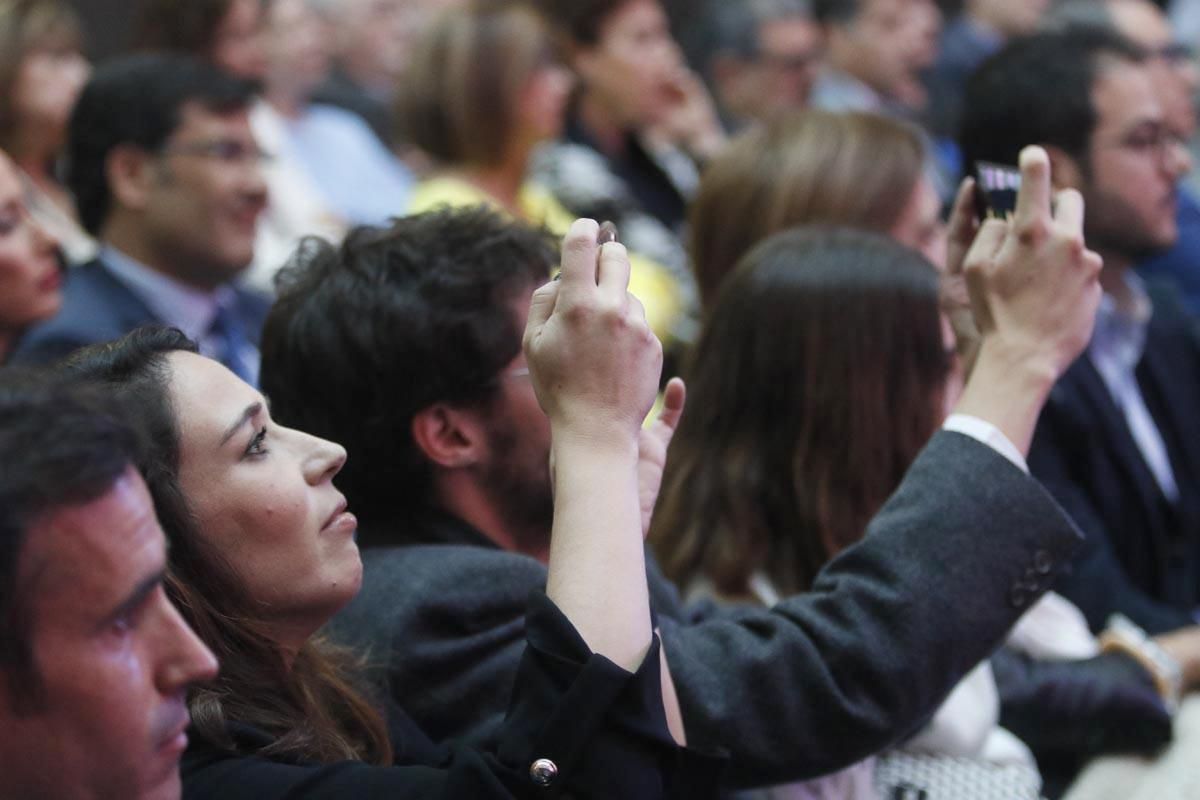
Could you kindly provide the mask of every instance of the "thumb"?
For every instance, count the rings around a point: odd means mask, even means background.
[[[683,413],[686,397],[686,388],[683,380],[678,377],[672,377],[668,383],[664,392],[663,406],[659,413],[657,421],[673,433],[677,427]]]

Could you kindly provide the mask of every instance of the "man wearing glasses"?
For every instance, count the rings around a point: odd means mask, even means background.
[[[68,275],[62,310],[55,318],[29,332],[17,346],[15,361],[50,362],[86,344],[113,339],[143,324],[160,323],[175,326],[200,342],[202,352],[216,358],[248,382],[257,383],[259,334],[269,301],[231,283],[252,261],[257,220],[268,200],[260,169],[263,158],[251,132],[247,111],[254,94],[252,85],[199,62],[178,56],[142,55],[112,61],[96,70],[73,111],[67,145],[68,184],[75,196],[81,222],[103,245],[99,257]]]
[[[1022,145],[1042,144],[1049,152],[1055,186],[1078,188],[1086,204],[1085,241],[1105,259],[1100,281],[1105,293],[1088,349],[1057,383],[1041,416],[1029,460],[1032,469],[1087,535],[1074,567],[1055,587],[1079,606],[1094,629],[1101,630],[1115,613],[1125,615],[1154,636],[1181,670],[1184,688],[1200,682],[1200,471],[1200,346],[1193,318],[1181,308],[1176,291],[1138,278],[1131,268],[1142,259],[1170,248],[1177,240],[1177,184],[1192,164],[1156,84],[1159,57],[1104,28],[1092,26],[1033,36],[1008,48],[981,68],[968,84],[962,143],[969,164],[977,160],[1012,162]]]

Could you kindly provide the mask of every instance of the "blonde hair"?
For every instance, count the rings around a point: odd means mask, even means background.
[[[519,2],[475,2],[467,8],[446,10],[424,33],[415,45],[408,78],[399,94],[397,108],[402,137],[443,163],[493,166],[502,159],[514,133],[519,112],[519,96],[533,72],[550,51],[548,37],[542,21],[532,9]]]
[[[43,46],[64,44],[79,49],[82,44],[81,24],[76,13],[64,0],[0,0],[0,148],[11,153],[18,120],[14,104],[15,86],[22,63],[32,51]]]
[[[690,213],[691,255],[704,306],[711,306],[719,286],[744,254],[770,234],[803,224],[843,225],[887,234],[902,213],[924,169],[926,157],[921,136],[913,126],[881,115],[861,112],[838,113],[810,110],[783,116],[736,138],[706,169]]]

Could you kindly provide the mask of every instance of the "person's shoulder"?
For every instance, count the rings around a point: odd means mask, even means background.
[[[498,549],[469,545],[431,544],[396,547],[365,548],[362,555],[364,567],[363,597],[378,593],[387,596],[404,595],[436,601],[437,596],[448,592],[458,599],[499,594],[509,595],[515,592],[524,595],[530,590],[545,587],[546,567],[531,557]]]

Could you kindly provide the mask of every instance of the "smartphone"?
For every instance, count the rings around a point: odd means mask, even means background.
[[[1003,219],[1009,218],[1015,210],[1017,196],[1021,183],[1021,176],[1017,167],[990,162],[977,161],[974,168],[976,181],[976,213],[981,220],[991,217]]]

